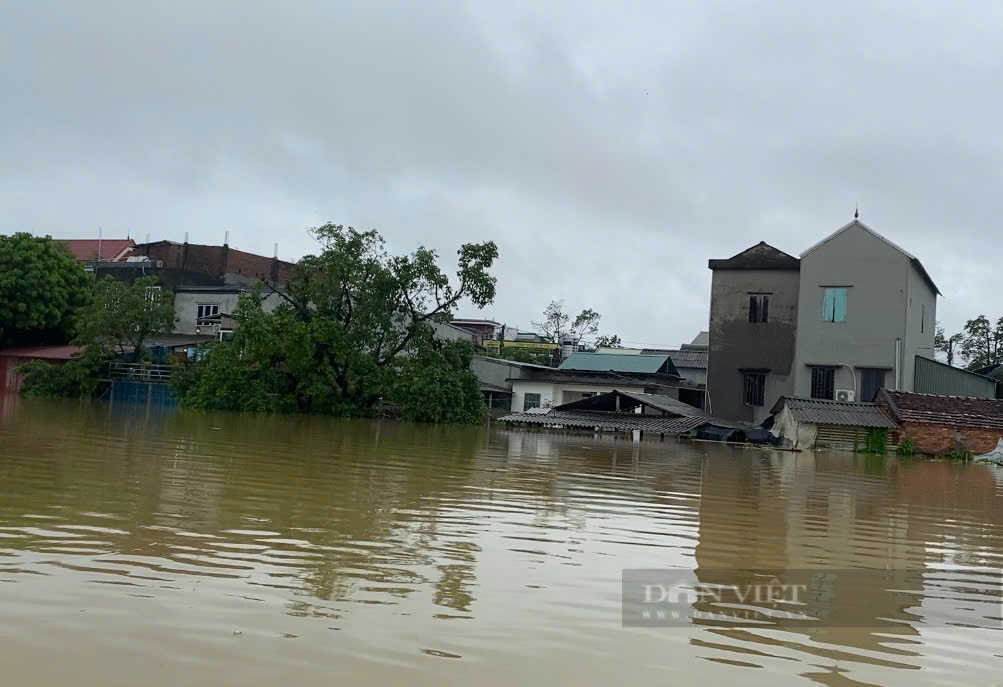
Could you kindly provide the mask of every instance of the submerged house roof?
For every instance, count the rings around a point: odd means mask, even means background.
[[[556,407],[555,410],[587,410],[592,411],[615,412],[618,407],[623,410],[631,409],[640,405],[646,406],[660,411],[666,414],[689,417],[699,416],[708,417],[704,411],[667,395],[629,392],[616,390],[609,392],[567,403]]]
[[[854,227],[858,228],[883,242],[908,258],[917,269],[935,294],[942,295],[938,288],[918,258],[874,230],[856,218],[801,253],[801,259],[828,242]]]
[[[800,423],[828,425],[887,428],[895,428],[896,424],[875,403],[856,403],[827,400],[789,397],[780,397],[770,411],[776,416],[786,406],[793,419]]]
[[[573,354],[559,366],[558,370],[569,370],[603,372],[679,375],[670,357],[666,355],[626,355],[599,353],[588,353],[580,352]]]
[[[886,400],[892,413],[898,421],[946,425],[960,427],[1003,429],[1003,400],[941,395],[923,394],[882,389],[879,393],[879,398]]]
[[[761,241],[761,242],[727,259],[712,259],[708,261],[708,267],[712,270],[720,269],[737,270],[800,270],[800,260]]]
[[[638,430],[666,434],[682,434],[712,422],[712,418],[699,409],[668,396],[653,394],[624,392],[616,390],[547,409],[523,413],[515,413],[502,417],[500,421],[523,424],[585,428],[597,428],[608,431]],[[639,407],[658,411],[662,414],[640,413],[634,412]]]

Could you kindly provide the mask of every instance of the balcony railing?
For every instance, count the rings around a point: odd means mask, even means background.
[[[115,361],[109,364],[109,374],[112,379],[124,379],[136,381],[159,383],[164,383],[170,380],[172,372],[172,365],[134,363]]]

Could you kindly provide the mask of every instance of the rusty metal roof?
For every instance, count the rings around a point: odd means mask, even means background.
[[[887,428],[895,428],[896,424],[875,403],[853,403],[828,400],[787,397],[781,397],[770,411],[776,415],[786,405],[791,415],[797,422],[814,424]]]
[[[0,350],[0,357],[10,357],[36,359],[67,360],[82,354],[85,347],[73,345],[43,345],[41,346],[33,346],[10,348]]]
[[[545,413],[515,413],[501,417],[500,421],[516,424],[536,425],[540,426],[597,429],[601,431],[628,431],[635,430],[671,434],[683,434],[709,422],[711,418],[704,416],[681,417],[677,416],[658,416],[629,413],[615,413],[596,411],[566,411],[553,409]]]

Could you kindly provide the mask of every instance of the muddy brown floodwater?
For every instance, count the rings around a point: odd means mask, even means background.
[[[508,430],[500,427],[446,428],[363,421],[182,413],[147,416],[87,405],[6,400],[0,402],[0,670],[3,685],[146,685],[532,685],[783,685],[815,682],[827,685],[1003,684],[1003,641],[998,570],[1003,562],[1003,478],[998,468],[842,454],[765,452],[706,443],[642,442]],[[735,583],[750,571],[817,570],[810,606],[818,622],[731,625],[697,617],[673,627],[624,627],[621,616],[621,576],[624,568],[690,569],[704,582]],[[838,571],[909,570],[905,591],[874,577],[853,578]]]

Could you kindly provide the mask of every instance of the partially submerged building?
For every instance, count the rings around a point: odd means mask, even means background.
[[[559,368],[532,366],[520,369],[521,377],[512,379],[512,411],[524,411],[536,408],[550,408],[618,389],[630,393],[646,393],[679,398],[682,378],[668,356],[618,355],[580,352],[572,354]]]
[[[573,429],[600,432],[638,432],[638,439],[645,434],[656,434],[660,436],[686,436],[692,438],[705,438],[723,441],[764,443],[771,444],[775,441],[767,430],[727,422],[711,417],[703,411],[670,396],[614,390],[549,408],[535,408],[525,412],[506,415],[500,420],[511,425],[544,427],[554,429]]]
[[[898,425],[898,440],[910,439],[914,444],[916,452],[933,455],[942,455],[958,452],[986,453],[992,450],[1003,436],[1003,400],[993,399],[912,393],[890,390],[882,390],[875,401]]]
[[[772,406],[773,421],[771,432],[783,442],[792,448],[802,450],[825,448],[845,450],[854,450],[866,445],[869,433],[873,429],[895,430],[897,424],[875,403],[844,402],[821,399],[782,397]]]
[[[719,416],[758,423],[765,419],[780,397],[791,397],[848,402],[872,402],[879,389],[995,396],[995,385],[933,361],[937,295],[941,294],[920,260],[855,218],[796,258],[762,242],[730,258],[709,261],[712,277],[708,389],[711,412]]]

